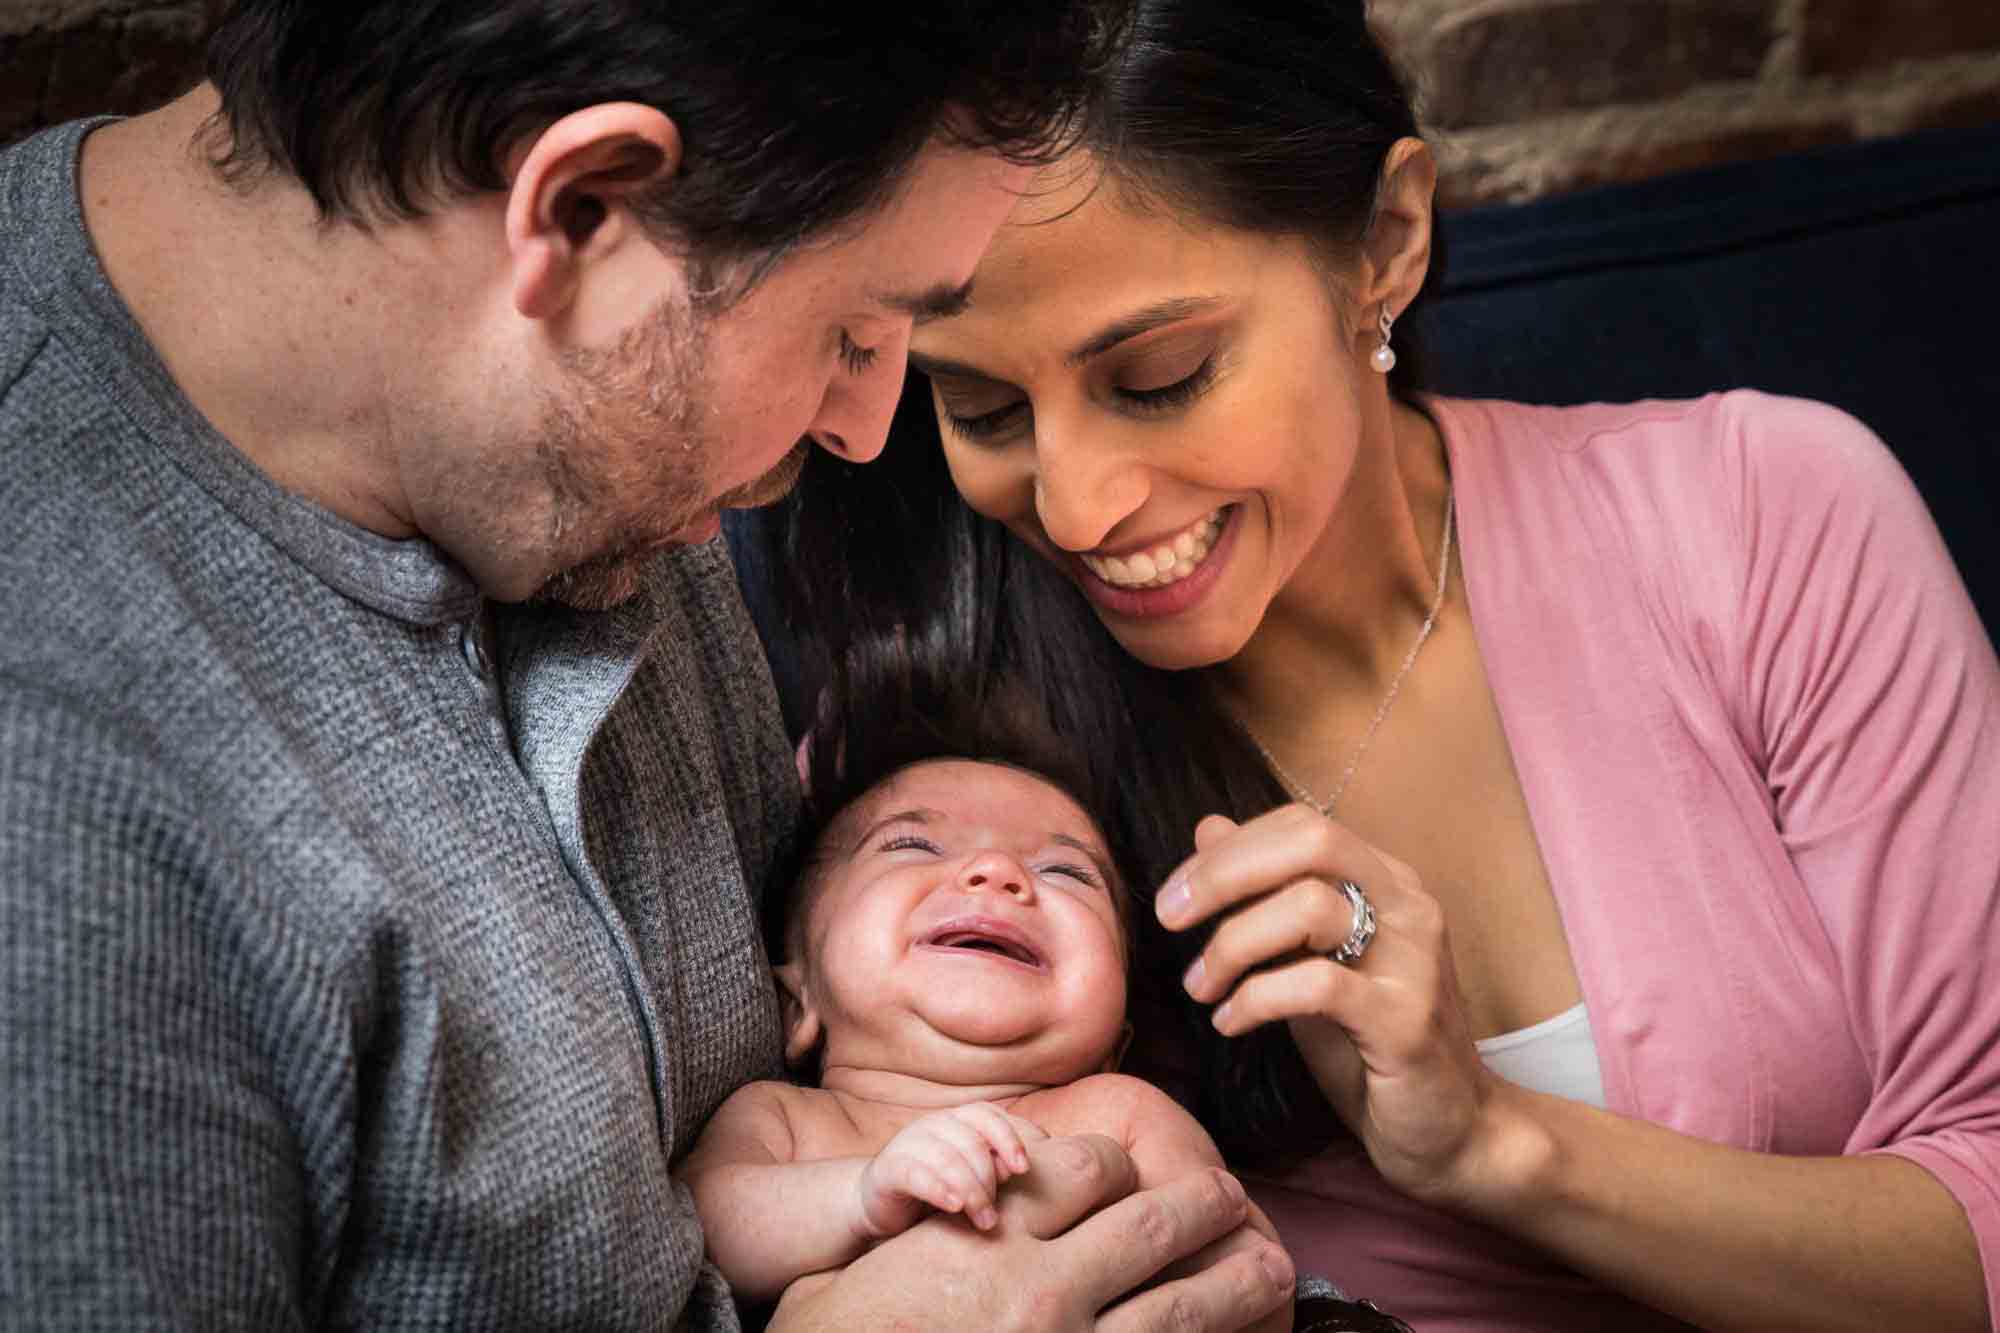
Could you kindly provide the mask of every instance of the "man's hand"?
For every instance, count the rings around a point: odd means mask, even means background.
[[[1235,1180],[1220,1170],[1201,1171],[1135,1195],[1136,1173],[1127,1155],[1108,1137],[1086,1135],[1026,1143],[1032,1169],[1001,1192],[999,1226],[983,1234],[950,1217],[934,1217],[889,1240],[832,1276],[793,1283],[769,1326],[773,1333],[823,1333],[860,1328],[904,1331],[986,1329],[1024,1333],[1145,1333],[1149,1330],[1220,1332],[1243,1329],[1291,1300],[1295,1271],[1280,1247],[1267,1242],[1234,1250],[1201,1271],[1147,1287],[1162,1270],[1242,1226],[1248,1214],[1245,1196]]]

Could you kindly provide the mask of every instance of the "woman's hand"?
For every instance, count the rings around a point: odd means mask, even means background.
[[[1431,1202],[1470,1201],[1495,1137],[1487,1112],[1499,1082],[1481,1064],[1463,1017],[1443,912],[1413,870],[1307,806],[1294,803],[1241,824],[1211,815],[1196,828],[1196,853],[1170,876],[1155,902],[1160,921],[1174,931],[1214,922],[1214,932],[1185,977],[1185,989],[1198,1002],[1216,1004],[1213,1025],[1228,1037],[1283,1019],[1315,1079],[1385,1178],[1403,1193]],[[1360,885],[1376,915],[1377,933],[1357,963],[1337,964],[1328,955],[1350,937],[1354,917],[1339,880]]]

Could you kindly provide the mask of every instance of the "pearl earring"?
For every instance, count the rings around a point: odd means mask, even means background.
[[[1393,369],[1397,363],[1397,356],[1391,345],[1391,329],[1393,320],[1385,301],[1380,310],[1378,324],[1381,342],[1371,355],[1371,365],[1378,373],[1387,374]]]

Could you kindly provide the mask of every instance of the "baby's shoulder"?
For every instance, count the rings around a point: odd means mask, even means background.
[[[1209,1138],[1198,1122],[1163,1090],[1142,1079],[1120,1073],[1102,1073],[1027,1095],[1017,1105],[1016,1112],[1052,1134],[1099,1133],[1112,1137],[1129,1151],[1139,1142],[1165,1142],[1199,1146],[1213,1153]]]
[[[762,1080],[743,1085],[730,1095],[714,1114],[703,1133],[710,1138],[748,1137],[763,1144],[782,1160],[819,1156],[818,1145],[847,1120],[834,1097],[823,1090],[777,1080]]]

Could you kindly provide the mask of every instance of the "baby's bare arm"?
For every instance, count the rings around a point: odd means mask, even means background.
[[[761,1303],[775,1300],[795,1278],[840,1267],[861,1254],[869,1243],[861,1213],[860,1180],[871,1159],[866,1155],[799,1162],[791,1115],[794,1090],[783,1084],[756,1083],[738,1090],[718,1109],[679,1171],[692,1193],[704,1230],[709,1256],[741,1297]]]
[[[1086,1122],[1117,1140],[1127,1150],[1143,1190],[1224,1164],[1208,1132],[1184,1108],[1156,1086],[1134,1077],[1115,1073],[1095,1075],[1041,1096],[1060,1099],[1060,1108],[1049,1127],[1055,1133],[1083,1132]],[[1275,1227],[1254,1202],[1248,1204],[1248,1219],[1243,1227],[1162,1275],[1169,1277],[1202,1271],[1223,1256],[1259,1246],[1258,1235],[1280,1244]],[[1253,1333],[1291,1333],[1293,1311],[1289,1303],[1253,1326]]]
[[[681,1169],[703,1223],[709,1255],[740,1295],[759,1302],[773,1300],[796,1278],[840,1268],[887,1236],[899,1234],[932,1211],[964,1214],[981,1230],[996,1225],[999,1184],[1028,1168],[1025,1142],[1045,1137],[1040,1129],[983,1102],[932,1112],[913,1120],[875,1153],[801,1159],[800,1116],[810,1117],[812,1091],[764,1082],[741,1089],[719,1108]]]

